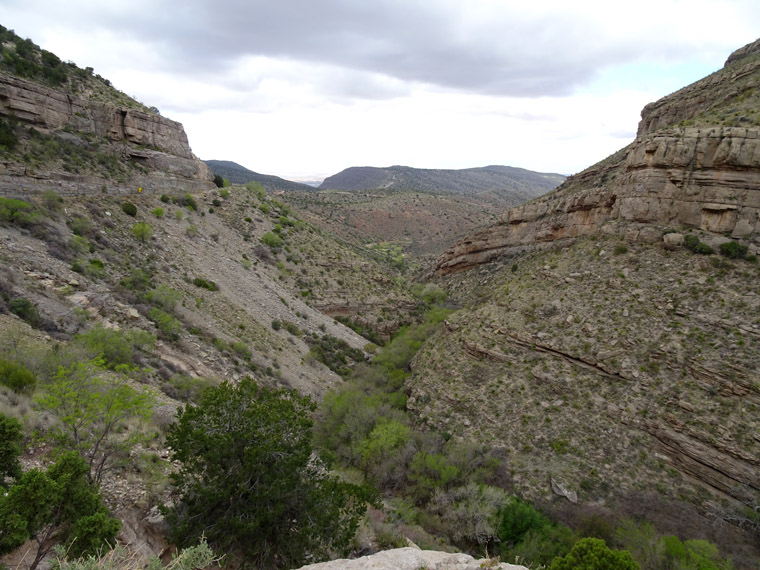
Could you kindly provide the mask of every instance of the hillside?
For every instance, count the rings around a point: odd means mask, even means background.
[[[760,110],[760,41],[732,54],[722,70],[643,109],[638,138],[626,148],[568,180],[552,192],[503,214],[497,224],[460,240],[437,260],[438,281],[463,305],[415,358],[408,405],[427,426],[506,447],[518,491],[571,522],[596,511],[608,517],[646,517],[662,531],[706,536],[724,545],[739,567],[751,568],[760,556],[758,509],[760,502],[760,381],[760,334],[758,280],[760,168],[756,115]]]
[[[505,166],[491,166],[458,170],[432,169],[420,169],[403,166],[393,166],[385,168],[365,167],[351,167],[325,179],[319,189],[352,191],[365,190],[395,190],[473,195],[489,194],[516,204],[537,196],[555,187],[565,179],[563,175],[532,172],[524,169]]]
[[[335,235],[404,265],[420,266],[438,256],[455,240],[471,232],[494,222],[506,206],[502,201],[488,196],[468,196],[401,191],[322,191],[288,192],[282,195],[281,199],[299,211],[303,218]]]
[[[206,160],[205,163],[215,175],[219,175],[233,183],[243,185],[249,182],[259,182],[268,192],[285,191],[310,191],[314,188],[308,185],[283,179],[279,177],[270,175],[262,174],[252,171],[232,161],[216,160]]]

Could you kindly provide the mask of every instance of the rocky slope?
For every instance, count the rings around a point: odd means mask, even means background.
[[[644,109],[638,138],[623,150],[565,182],[559,189],[504,214],[498,224],[460,241],[438,260],[439,280],[463,306],[416,358],[408,403],[424,423],[444,432],[472,437],[510,449],[510,463],[518,491],[573,523],[596,511],[608,517],[634,516],[652,521],[661,531],[710,538],[734,553],[737,567],[752,568],[760,556],[760,437],[760,332],[757,252],[760,241],[760,153],[755,115],[760,111],[760,56],[757,42],[738,51],[717,73]],[[707,253],[727,243],[724,255]]]
[[[602,233],[621,235],[633,240],[658,241],[662,228],[685,226],[758,244],[760,200],[760,49],[757,41],[732,55],[722,70],[643,109],[637,138],[632,144],[598,164],[570,178],[554,192],[503,214],[495,226],[466,238],[447,251],[438,261],[438,274],[455,272],[530,246]]]

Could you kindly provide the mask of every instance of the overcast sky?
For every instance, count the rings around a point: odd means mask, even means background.
[[[576,173],[632,141],[643,106],[720,68],[731,51],[760,37],[760,3],[756,0],[641,0],[625,2],[474,0],[51,0],[0,0],[0,24],[81,67],[90,66],[121,90],[184,124],[193,150],[200,158],[233,160],[253,170],[294,179],[327,176],[350,166],[386,166],[397,164],[426,168],[462,168],[499,164],[566,174]]]

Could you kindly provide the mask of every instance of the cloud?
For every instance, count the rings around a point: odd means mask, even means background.
[[[554,0],[531,3],[501,0],[374,0],[370,2],[350,0],[184,0],[181,4],[167,0],[113,0],[104,3],[85,0],[9,0],[11,4],[54,16],[71,24],[111,31],[113,51],[125,51],[121,48],[137,43],[152,52],[145,65],[164,74],[192,75],[233,88],[237,68],[254,58],[290,65],[295,62],[322,70],[343,70],[336,81],[320,81],[312,72],[303,83],[319,90],[347,98],[397,97],[402,83],[423,84],[472,93],[517,97],[566,96],[594,80],[601,69],[612,65],[652,59],[667,60],[689,55],[722,53],[744,35],[748,42],[760,25],[760,9],[742,0],[730,5],[713,1],[645,0],[628,4]]]
[[[760,25],[760,4],[753,0],[638,0],[634,3],[550,0],[241,0],[1,0],[0,22],[78,65],[91,66],[121,89],[185,124],[192,146],[201,157],[232,159],[257,171],[283,175],[329,173],[357,164],[458,168],[489,164],[507,164],[542,171],[575,172],[623,146],[632,139],[642,106],[718,68],[733,49],[754,40]]]

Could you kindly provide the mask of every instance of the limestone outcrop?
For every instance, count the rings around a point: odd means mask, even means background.
[[[718,106],[727,102],[752,100],[760,89],[760,43],[756,42],[736,52],[722,71],[644,108],[636,140],[613,156],[570,178],[555,191],[504,213],[497,224],[457,243],[438,260],[437,273],[443,275],[463,270],[522,249],[555,246],[575,237],[603,233],[623,235],[629,240],[658,241],[664,228],[683,226],[756,242],[760,235],[760,128],[752,118],[756,110],[748,108],[725,115]]]
[[[156,192],[184,189],[188,191],[212,188],[212,176],[208,167],[192,153],[186,134],[181,124],[156,114],[125,108],[46,87],[31,81],[0,73],[0,116],[12,117],[42,133],[54,135],[76,146],[86,147],[91,145],[91,140],[103,141],[102,152],[115,156],[121,161],[134,166],[134,172],[125,180],[105,180],[100,176],[67,171],[54,164],[43,167],[32,167],[12,157],[0,160],[0,190],[5,193],[23,191],[30,192],[54,189],[62,194],[100,192],[104,185],[109,192]]]
[[[356,559],[343,559],[303,566],[300,570],[419,570],[424,568],[430,570],[479,570],[483,568],[491,568],[499,570],[528,570],[523,566],[501,563],[496,560],[477,560],[467,554],[424,550],[411,547],[382,551],[372,555]]]

